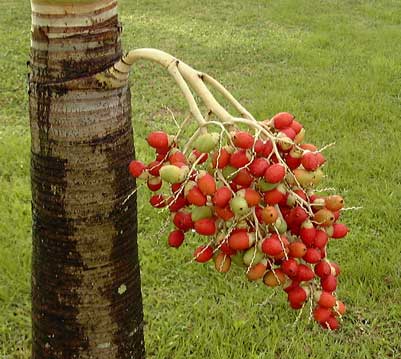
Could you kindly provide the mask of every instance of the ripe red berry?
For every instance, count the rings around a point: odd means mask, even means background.
[[[193,162],[198,159],[198,164],[201,164],[205,162],[208,158],[208,153],[203,153],[199,151],[196,149],[195,148],[192,152],[192,156],[194,157],[194,160],[189,162],[193,163]]]
[[[252,148],[254,143],[254,139],[252,135],[247,132],[242,131],[238,131],[234,134],[233,138],[233,142],[235,146],[244,149],[248,149]]]
[[[333,231],[332,238],[336,238],[336,239],[345,237],[349,231],[347,226],[341,223],[334,223],[333,226]]]
[[[326,232],[322,230],[317,230],[315,239],[314,244],[317,248],[324,248],[328,242],[328,236]]]
[[[176,248],[180,247],[184,240],[185,236],[184,237],[184,232],[180,230],[174,230],[169,234],[168,241],[169,246]]]
[[[167,204],[167,202],[164,196],[160,194],[156,195],[153,195],[150,199],[150,204],[155,208],[162,208],[166,206]]]
[[[270,157],[268,156],[272,153],[273,149],[273,143],[269,140],[267,140],[264,145],[263,155],[265,158]]]
[[[264,174],[269,165],[266,159],[261,157],[258,157],[253,160],[249,167],[249,169],[252,175],[256,177],[260,177],[264,176]]]
[[[321,254],[319,249],[315,248],[308,248],[303,258],[307,263],[313,263],[311,264],[318,263],[321,259]]]
[[[324,290],[328,292],[332,292],[336,290],[337,284],[337,280],[335,276],[331,275],[321,279],[321,285],[323,289]]]
[[[174,153],[171,154],[168,159],[170,163],[171,164],[182,163],[186,164],[187,162],[185,155],[180,151],[174,149]]]
[[[331,274],[331,267],[329,263],[327,261],[323,260],[318,263],[315,266],[314,270],[317,276],[321,278],[324,278]]]
[[[291,124],[290,126],[296,133],[297,135],[300,132],[303,127],[299,122],[294,119]]]
[[[194,222],[194,227],[197,233],[208,236],[213,235],[216,233],[216,224],[214,219],[210,218],[205,218]]]
[[[226,207],[230,201],[232,197],[232,194],[230,189],[224,186],[219,188],[218,188],[213,196],[212,200],[214,205],[219,207],[222,208]]]
[[[167,202],[170,212],[176,212],[178,211],[187,205],[187,202],[184,196],[182,195],[178,196],[170,197]]]
[[[313,314],[313,316],[316,321],[320,323],[324,323],[329,319],[331,315],[331,311],[330,309],[319,306],[318,306],[314,309]]]
[[[224,253],[229,256],[235,255],[237,252],[229,246],[228,241],[229,240],[225,240],[220,246],[220,250]]]
[[[318,298],[317,303],[321,306],[327,308],[333,308],[336,304],[336,299],[331,293],[324,291],[323,291]]]
[[[160,173],[159,173],[161,166],[162,168],[163,163],[162,161],[158,161],[156,160],[150,163],[149,162],[148,169],[149,173],[154,176],[160,176]]]
[[[147,141],[150,146],[157,149],[167,149],[169,146],[169,140],[168,136],[165,132],[161,131],[154,131],[149,134],[147,138]]]
[[[296,304],[303,304],[307,298],[307,292],[303,288],[299,286],[295,286],[294,288],[289,291],[288,292],[288,299],[291,304],[293,303]]]
[[[308,246],[312,246],[314,243],[316,235],[316,230],[313,225],[311,221],[305,221],[301,226],[301,228],[299,234],[303,242],[304,243]]]
[[[280,241],[277,237],[270,236],[270,237],[265,238],[262,243],[262,252],[270,256],[276,256],[282,253],[283,251],[283,247]]]
[[[234,217],[234,213],[231,211],[230,206],[225,206],[227,207],[222,208],[215,206],[214,209],[215,212],[218,217],[224,219],[222,220],[227,221],[230,219]]]
[[[280,267],[283,272],[289,277],[291,278],[296,276],[298,271],[298,264],[296,260],[292,258],[288,258],[290,259],[285,260],[282,262]]]
[[[221,148],[218,152],[213,153],[212,158],[212,164],[213,168],[217,168],[221,169],[225,167],[229,164],[230,158],[230,154],[225,148]]]
[[[191,214],[186,212],[180,211],[179,211],[175,213],[173,220],[174,225],[179,229],[180,229],[185,232],[192,228],[193,228],[193,222],[191,216]]]
[[[331,315],[326,321],[320,323],[323,328],[326,329],[335,330],[339,329],[340,325],[338,321],[335,317]]]
[[[272,118],[272,123],[275,128],[278,129],[282,129],[291,126],[292,123],[294,119],[294,116],[291,114],[287,112],[281,112],[277,114]]]
[[[199,188],[204,195],[213,195],[216,191],[216,183],[214,177],[212,176],[208,173],[204,173],[198,178],[197,183]]]
[[[254,234],[249,233],[245,230],[241,230],[236,232],[235,232],[230,235],[228,241],[229,246],[233,249],[236,250],[245,250],[251,247],[255,240]]]
[[[263,141],[259,139],[258,138],[255,142],[254,147],[253,147],[256,154],[259,155],[263,155],[263,153],[265,145]]]
[[[148,179],[147,184],[148,188],[152,191],[157,191],[161,188],[163,183],[160,177],[153,177]]]
[[[278,204],[284,200],[286,195],[285,189],[278,187],[264,193],[264,199],[265,203],[272,206],[276,204]]]
[[[250,161],[250,157],[246,151],[247,150],[241,149],[231,154],[229,162],[231,166],[232,166],[238,169],[239,168],[241,168],[247,165]]]
[[[138,160],[134,160],[130,162],[129,167],[129,171],[132,176],[136,178],[138,178],[147,168],[144,164],[144,163]]]
[[[314,272],[306,265],[302,264],[299,264],[298,267],[298,272],[296,278],[296,280],[301,281],[308,281],[312,280],[315,276]]]
[[[285,169],[283,165],[277,163],[272,165],[267,168],[264,174],[264,176],[265,180],[269,183],[277,183],[283,180],[283,179],[285,175]]]
[[[261,199],[261,197],[259,193],[255,190],[251,188],[246,188],[245,191],[245,199],[248,204],[249,207],[253,207],[258,205],[260,203]]]
[[[319,160],[316,155],[316,153],[311,152],[308,152],[304,153],[301,159],[301,163],[306,170],[309,171],[315,171],[319,166]]]
[[[213,256],[213,248],[210,246],[206,245],[202,245],[197,248],[196,249],[193,256],[194,256],[196,262],[203,263],[209,261]]]
[[[232,180],[235,184],[244,188],[249,187],[253,181],[253,178],[250,172],[247,168],[243,168],[239,170],[239,171]]]
[[[195,186],[189,190],[187,195],[186,198],[189,203],[198,206],[203,206],[206,204],[207,200],[206,196],[200,191],[199,187]]]
[[[301,158],[296,157],[292,157],[290,152],[284,158],[287,165],[291,170],[293,170],[299,167],[301,163]]]

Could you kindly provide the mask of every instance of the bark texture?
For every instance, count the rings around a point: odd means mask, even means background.
[[[121,57],[120,34],[121,30],[117,16],[117,2],[112,0],[91,1],[82,5],[63,4],[51,5],[49,1],[36,3],[32,1],[32,34],[30,92],[30,119],[32,139],[31,168],[33,235],[32,280],[32,359],[117,358],[139,359],[144,357],[142,304],[136,236],[136,203],[135,196],[123,202],[136,185],[126,169],[134,154],[131,120],[130,90],[128,86],[116,89],[102,88],[91,76],[107,68]]]

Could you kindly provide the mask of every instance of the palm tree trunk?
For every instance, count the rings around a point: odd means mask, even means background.
[[[120,34],[122,30],[118,21],[116,0],[32,0],[32,33],[30,85],[31,165],[33,235],[32,272],[32,359],[117,358],[139,359],[144,357],[142,304],[136,236],[136,200],[134,196],[124,201],[135,185],[127,170],[128,165],[134,154],[131,120],[130,90],[128,86],[110,90],[93,80],[93,75],[104,70],[121,57]]]

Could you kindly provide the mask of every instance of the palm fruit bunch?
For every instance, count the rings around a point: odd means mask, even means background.
[[[323,195],[315,189],[323,179],[324,155],[312,144],[304,142],[305,130],[291,113],[283,112],[266,121],[257,122],[246,131],[230,125],[229,131],[209,132],[204,129],[185,151],[180,148],[176,136],[160,131],[151,132],[147,138],[148,145],[155,150],[155,160],[147,164],[135,159],[129,164],[129,172],[136,178],[144,180],[152,194],[149,201],[154,208],[169,210],[174,228],[169,234],[167,241],[169,246],[176,248],[181,246],[188,231],[196,232],[199,236],[199,245],[193,252],[193,260],[202,264],[213,260],[215,269],[222,273],[229,271],[232,263],[243,266],[246,278],[251,281],[261,280],[268,287],[282,287],[287,294],[290,307],[298,311],[310,300],[314,308],[312,317],[325,329],[335,330],[339,328],[339,320],[345,312],[345,305],[335,295],[340,269],[339,265],[327,258],[327,246],[329,241],[345,237],[348,232],[347,226],[338,221],[345,202],[340,195]]]

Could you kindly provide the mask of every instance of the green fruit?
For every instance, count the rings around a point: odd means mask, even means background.
[[[213,216],[213,212],[211,207],[207,206],[203,206],[199,207],[198,206],[194,206],[191,212],[191,217],[193,222],[197,221],[201,219],[207,218],[211,218]]]
[[[262,179],[258,181],[257,186],[260,191],[264,192],[269,191],[275,188],[280,184],[278,183],[269,183],[267,182],[263,179]]]
[[[232,179],[234,172],[236,172],[237,169],[231,166],[227,165],[222,169],[222,173],[225,179],[230,180]]]
[[[201,135],[195,140],[194,144],[194,148],[203,153],[208,153],[210,152],[215,148],[218,143],[220,138],[220,134],[218,133],[212,132],[214,133],[206,133]]]
[[[264,257],[264,254],[259,251],[256,247],[251,247],[244,253],[243,258],[243,262],[246,266],[258,264]]]
[[[188,172],[188,168],[186,167],[179,168],[179,167],[172,165],[164,165],[160,170],[160,177],[165,181],[172,184],[176,183],[180,183],[184,181],[186,176]]]
[[[243,260],[243,252],[239,251],[234,255],[233,255],[230,257],[232,262],[239,266],[245,266]]]
[[[249,208],[247,203],[245,199],[244,198],[239,196],[235,196],[230,202],[230,207],[234,214],[239,216],[247,214],[249,212]]]

